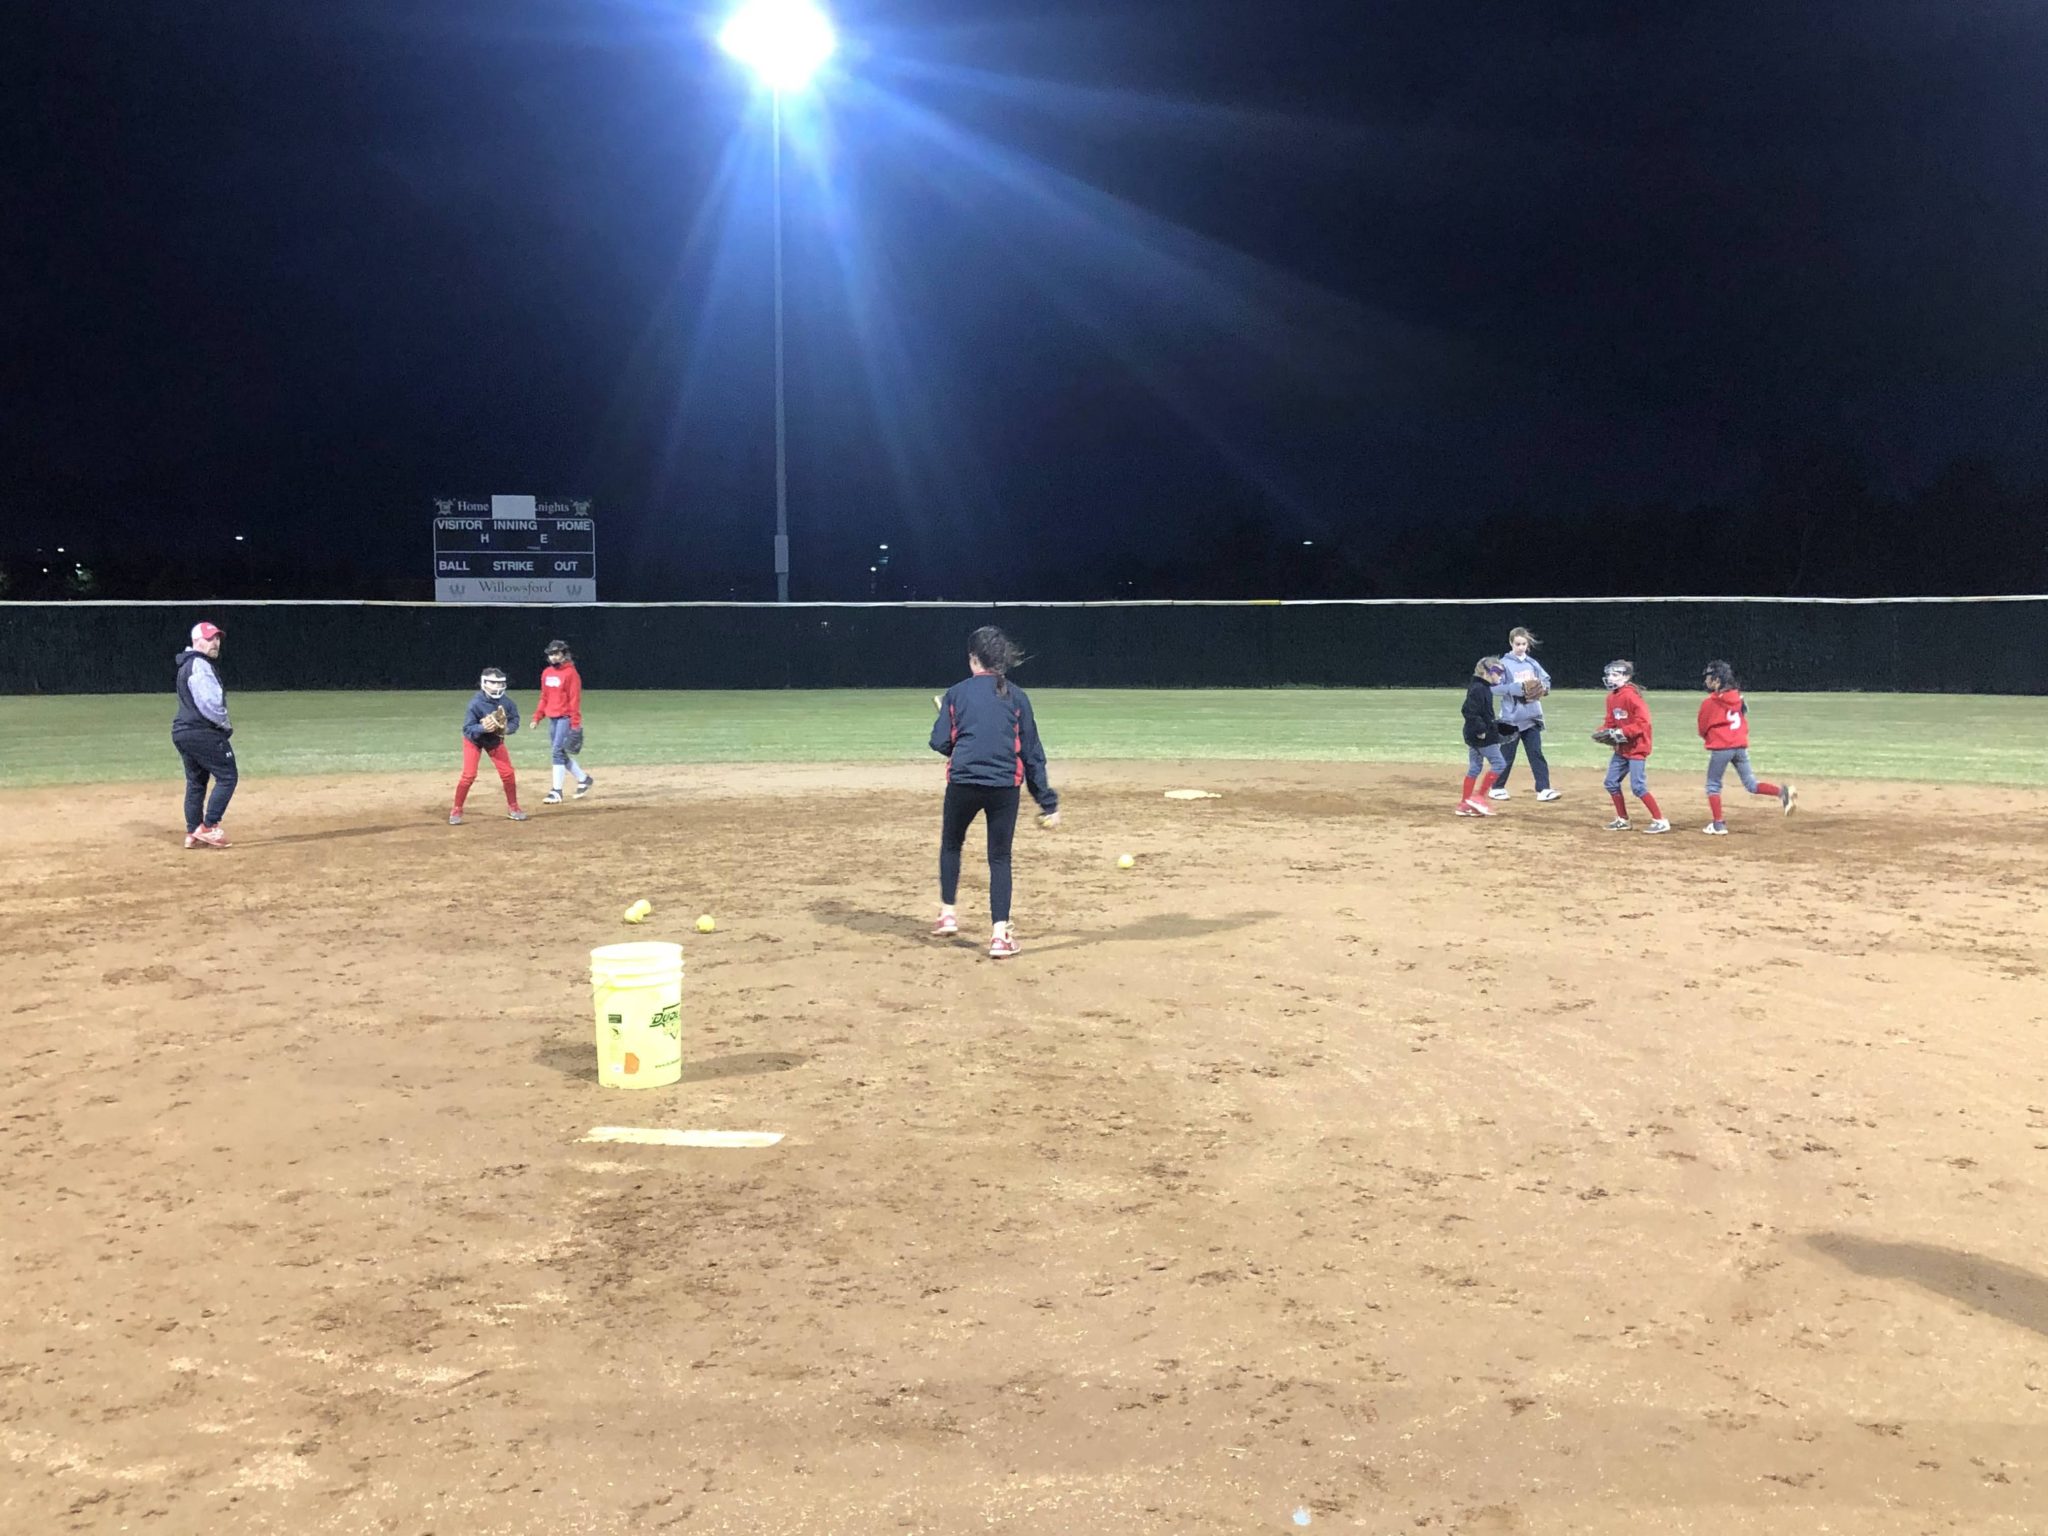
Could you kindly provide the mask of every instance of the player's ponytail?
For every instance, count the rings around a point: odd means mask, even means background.
[[[999,696],[1008,696],[1007,673],[1028,659],[1018,646],[998,628],[984,625],[970,634],[969,655],[996,679],[996,689]]]

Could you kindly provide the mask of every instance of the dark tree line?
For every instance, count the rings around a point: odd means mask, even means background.
[[[1745,500],[1693,506],[1590,506],[1568,513],[1449,511],[1438,520],[1306,540],[1281,520],[1246,512],[1204,544],[1167,557],[1031,565],[1006,558],[985,571],[960,569],[950,540],[905,535],[893,540],[891,564],[879,576],[855,559],[798,570],[795,595],[812,600],[1364,597],[1468,597],[1726,595],[1863,596],[2048,592],[2048,486],[2014,487],[1982,463],[1957,460],[1924,486],[1905,493],[1882,493],[1846,458],[1816,453],[1783,463]],[[222,563],[67,546],[65,552],[0,547],[0,600],[104,598],[432,598],[429,576],[341,560],[315,564],[276,546]],[[766,570],[710,570],[680,561],[649,560],[608,566],[600,587],[614,601],[761,599],[772,594]]]

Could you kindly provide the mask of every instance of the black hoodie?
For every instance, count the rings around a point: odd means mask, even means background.
[[[177,707],[172,726],[173,733],[201,731],[230,736],[232,731],[216,663],[199,650],[188,648],[175,657]]]
[[[1516,727],[1497,723],[1494,712],[1495,706],[1491,681],[1476,675],[1469,680],[1462,711],[1463,723],[1463,740],[1468,747],[1481,748],[1499,744],[1504,737],[1516,734]]]

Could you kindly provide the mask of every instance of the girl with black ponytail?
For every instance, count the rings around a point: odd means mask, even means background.
[[[930,739],[931,748],[949,758],[940,855],[941,910],[932,934],[946,939],[958,934],[956,903],[965,836],[977,814],[986,821],[992,931],[989,953],[995,959],[1013,957],[1019,949],[1010,924],[1012,885],[1011,851],[1022,789],[1028,789],[1041,811],[1041,824],[1053,828],[1059,824],[1058,797],[1048,782],[1045,756],[1029,699],[1007,676],[1027,658],[999,628],[984,625],[969,636],[969,676],[935,700],[939,712]]]

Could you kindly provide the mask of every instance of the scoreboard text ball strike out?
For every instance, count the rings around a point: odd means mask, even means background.
[[[544,602],[589,603],[597,601],[594,518],[589,500],[497,494],[488,498],[436,498],[433,525],[435,596],[439,602]]]

